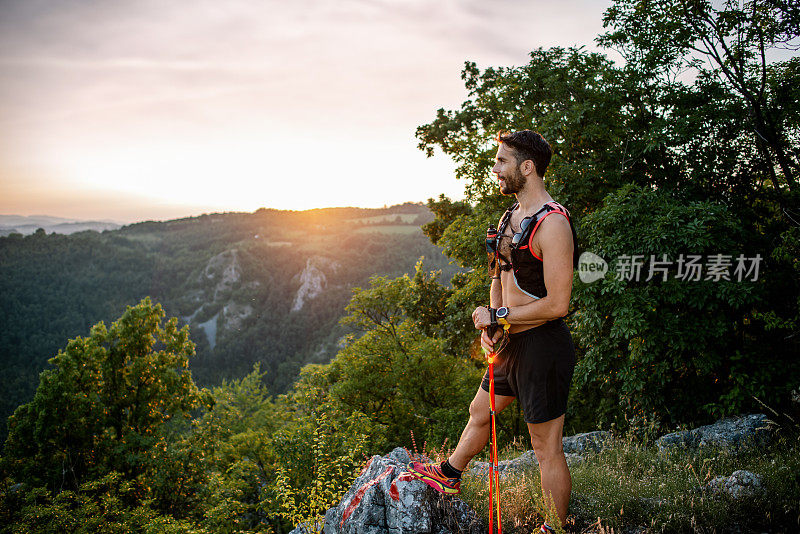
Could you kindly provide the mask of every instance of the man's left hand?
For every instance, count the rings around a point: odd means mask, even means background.
[[[482,330],[491,325],[491,315],[489,310],[485,307],[479,307],[475,309],[472,315],[473,321],[476,329]]]

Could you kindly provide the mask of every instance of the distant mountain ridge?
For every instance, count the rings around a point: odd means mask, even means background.
[[[92,230],[100,232],[106,230],[115,230],[121,228],[122,224],[109,220],[90,220],[74,219],[44,215],[37,215],[25,216],[0,214],[0,236],[6,236],[16,232],[25,235],[33,234],[39,227],[50,233],[57,233],[67,235],[81,231]]]

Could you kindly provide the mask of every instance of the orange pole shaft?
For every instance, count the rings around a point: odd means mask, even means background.
[[[495,497],[496,495],[497,518],[498,521],[497,534],[502,534],[500,503],[498,457],[496,429],[495,399],[493,366],[495,354],[491,352],[488,357],[489,361],[490,389],[490,414],[492,438],[492,444],[490,450],[490,509],[489,513],[490,521],[490,527],[489,532],[492,533],[493,527],[493,509],[495,505]]]
[[[494,498],[493,494],[494,476],[494,447],[490,446],[490,461],[489,484],[490,501],[489,514],[489,534],[492,534],[494,530],[493,521]],[[488,370],[490,378],[490,421],[491,419],[492,429],[494,425],[494,376],[493,369],[494,353],[490,353],[488,356],[489,364]]]

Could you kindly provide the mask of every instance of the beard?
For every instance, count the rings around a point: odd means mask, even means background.
[[[522,190],[526,182],[526,179],[517,168],[512,176],[501,176],[503,181],[500,186],[500,190],[501,194],[510,196],[515,194]]]

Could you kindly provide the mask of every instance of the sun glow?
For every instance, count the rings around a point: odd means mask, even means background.
[[[70,173],[68,179],[80,188],[104,190],[130,195],[146,195],[169,200],[170,204],[218,206],[220,210],[249,211],[266,206],[282,209],[305,209],[337,205],[376,207],[404,200],[425,200],[442,192],[457,197],[461,195],[461,185],[453,177],[454,164],[444,157],[428,159],[414,147],[406,147],[392,140],[367,142],[349,140],[334,136],[314,138],[286,135],[279,137],[261,132],[251,133],[220,139],[173,140],[153,139],[137,144],[115,144],[107,148],[84,147],[80,150],[69,150],[58,155],[59,166]]]

